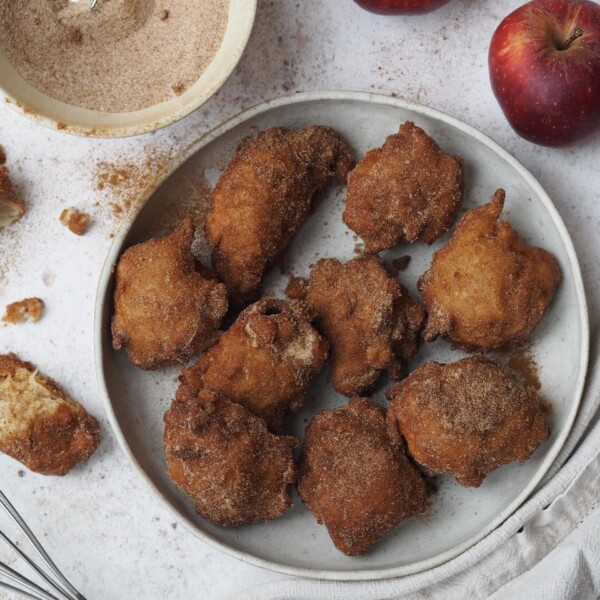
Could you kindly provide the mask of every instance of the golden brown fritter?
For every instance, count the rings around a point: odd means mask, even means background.
[[[425,317],[425,311],[409,294],[407,289],[387,272],[381,260],[375,255],[362,255],[344,264],[335,259],[322,259],[311,269],[307,300],[317,312],[319,325],[329,342],[332,368],[332,381],[336,390],[350,397],[365,393],[374,386],[382,371],[386,370],[393,379],[401,375],[401,363],[413,358],[417,349],[417,342]]]
[[[388,390],[387,397],[392,403],[388,411],[388,424],[390,436],[398,440],[402,434],[413,458],[431,474],[445,474],[454,476],[462,486],[478,487],[489,472],[507,463],[526,460],[548,436],[548,428],[545,421],[543,408],[534,389],[525,387],[507,370],[482,356],[475,356],[447,365],[431,362],[424,364],[408,377]]]
[[[456,346],[469,351],[488,351],[508,343],[524,341],[539,322],[549,306],[561,277],[561,272],[554,258],[546,250],[526,246],[507,221],[497,221],[503,208],[505,193],[501,189],[496,191],[490,203],[467,212],[458,225],[449,243],[435,253],[429,270],[422,275],[418,284],[428,315],[428,322],[424,332],[425,339],[430,342],[440,334],[448,338]]]
[[[78,403],[67,396],[54,381],[40,374],[33,364],[22,361],[15,354],[0,355],[0,451],[19,461],[32,471],[46,475],[65,475],[78,464],[91,456],[100,443],[99,423]]]
[[[177,397],[182,399],[194,397],[202,387],[222,392],[232,401],[242,405],[265,420],[272,431],[281,432],[283,416],[289,410],[296,410],[301,407],[310,381],[321,369],[327,357],[328,343],[310,324],[315,315],[305,302],[264,298],[244,310],[229,330],[224,333],[218,344],[201,356],[197,364],[183,371]]]
[[[350,149],[333,129],[321,126],[313,126],[309,128],[289,131],[273,128],[262,132],[243,145],[224,172],[211,196],[211,208],[206,221],[206,234],[214,250],[212,257],[213,266],[222,280],[227,284],[233,305],[240,306],[254,300],[265,272],[287,248],[292,238],[310,211],[315,194],[335,179],[342,184],[353,164]]]
[[[349,175],[345,210],[343,216],[344,223],[363,239],[367,251],[376,252],[393,247],[402,242],[424,241],[430,244],[446,232],[455,220],[463,197],[464,187],[463,158],[444,154],[434,140],[412,122],[406,121],[396,134],[389,136],[381,148],[370,150]]]
[[[195,398],[175,399],[164,417],[165,425],[164,437],[168,474],[175,484],[192,499],[199,514],[220,526],[236,526],[248,523],[265,522],[280,516],[293,505],[288,488],[297,478],[292,452],[297,443],[295,437],[277,436],[268,432],[265,421],[242,407],[229,401],[219,393],[201,390]]]
[[[15,196],[13,186],[6,166],[0,164],[0,228],[6,226],[19,219],[26,211],[25,204]]]
[[[298,491],[302,500],[319,522],[325,525],[336,547],[347,555],[357,555],[363,553],[374,543],[408,517],[425,512],[427,501],[425,481],[397,445],[392,444],[386,432],[385,410],[364,399],[353,399],[343,407],[318,413],[307,428],[300,461]]]
[[[196,269],[191,247],[195,235],[191,218],[185,218],[172,234],[165,237],[153,239],[129,248],[121,257],[118,263],[115,276],[115,311],[112,322],[113,347],[117,350],[126,348],[130,362],[143,369],[155,369],[178,362],[185,363],[195,354],[213,345],[218,338],[220,324],[228,308],[227,293],[224,284],[203,277]]]

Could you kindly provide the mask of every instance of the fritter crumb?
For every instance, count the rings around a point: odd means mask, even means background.
[[[79,212],[76,208],[69,208],[63,210],[59,218],[61,223],[65,226],[73,233],[79,236],[81,236],[85,234],[88,228],[90,217],[88,214]]]
[[[6,310],[2,320],[9,323],[15,324],[26,321],[29,322],[36,322],[40,320],[45,305],[42,300],[36,297],[33,297],[12,303],[6,306]]]

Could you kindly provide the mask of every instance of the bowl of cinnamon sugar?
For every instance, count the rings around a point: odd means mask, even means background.
[[[29,118],[52,128],[74,134],[95,137],[123,137],[150,132],[175,122],[192,112],[214,95],[230,76],[241,57],[249,38],[255,18],[257,0],[99,0],[93,8],[87,0],[0,0],[0,99]]]

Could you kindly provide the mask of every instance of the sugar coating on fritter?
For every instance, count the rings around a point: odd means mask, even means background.
[[[172,234],[165,237],[153,239],[130,248],[123,254],[118,263],[115,276],[115,311],[112,322],[113,347],[117,350],[126,348],[130,361],[139,368],[154,369],[179,362],[185,363],[195,354],[213,345],[219,337],[218,329],[228,308],[227,292],[224,285],[214,280],[206,278],[197,270],[191,247],[194,237],[194,227],[190,218],[185,218]]]
[[[341,263],[335,259],[322,259],[311,269],[307,300],[318,314],[318,324],[330,344],[330,356],[332,368],[332,381],[336,390],[350,397],[365,393],[374,386],[384,369],[395,379],[400,376],[402,363],[412,359],[416,353],[418,338],[425,319],[425,311],[409,294],[407,289],[388,273],[382,261],[376,255],[362,255],[346,263]]]
[[[318,413],[307,428],[300,461],[298,490],[302,500],[319,522],[325,525],[336,547],[347,555],[361,555],[375,542],[405,519],[426,511],[427,499],[425,481],[418,471],[413,467],[398,445],[392,444],[386,432],[385,410],[364,399],[353,399],[343,407]]]
[[[305,302],[265,298],[243,310],[233,325],[222,336],[218,344],[202,355],[197,364],[184,370],[180,376],[181,384],[177,394],[178,398],[194,397],[199,389],[207,388],[222,392],[232,401],[242,405],[255,414],[265,419],[270,429],[276,432],[281,430],[284,414],[289,410],[295,411],[301,407],[310,381],[321,369],[327,357],[328,349],[327,341],[312,326],[315,315]]]
[[[222,526],[236,526],[248,523],[265,522],[281,516],[292,504],[288,486],[297,478],[292,452],[297,443],[294,437],[274,435],[268,432],[266,423],[241,406],[230,402],[220,394],[202,389],[195,398],[175,399],[164,417],[165,425],[164,437],[168,474],[175,484],[193,500],[198,513],[212,522]]]
[[[435,253],[429,270],[422,275],[418,284],[428,315],[428,322],[424,332],[425,339],[430,342],[439,335],[446,337],[455,345],[468,351],[488,351],[510,343],[524,341],[539,322],[547,310],[562,276],[555,259],[544,249],[526,246],[507,221],[498,221],[503,208],[505,195],[504,190],[498,189],[490,203],[467,212],[458,225],[449,243]]]
[[[377,252],[394,247],[400,243],[421,240],[430,244],[446,232],[456,219],[463,197],[464,187],[463,158],[443,153],[435,141],[412,122],[406,121],[396,134],[389,136],[382,147],[369,151],[349,175],[346,203],[343,219],[347,226],[363,239],[366,251]]]
[[[392,403],[388,410],[388,425],[391,438],[404,438],[411,456],[431,474],[453,475],[462,486],[478,487],[489,472],[507,463],[526,460],[548,436],[543,407],[533,388],[525,387],[506,369],[482,356],[475,356],[447,365],[432,362],[424,364],[408,377],[388,390],[387,397]]]
[[[32,364],[22,361],[15,354],[0,355],[0,451],[19,461],[32,471],[46,475],[65,475],[78,464],[91,456],[100,443],[99,423],[78,403],[67,396],[54,381],[40,374]]]
[[[12,183],[6,166],[0,164],[0,227],[6,226],[19,219],[26,211],[25,204],[15,196]]]
[[[212,257],[213,267],[227,285],[234,305],[241,306],[255,299],[265,272],[283,253],[311,209],[315,194],[332,181],[344,183],[353,163],[351,152],[347,145],[332,128],[320,126],[313,126],[309,128],[289,131],[274,128],[264,131],[245,143],[232,160],[218,182],[211,196],[211,208],[206,221],[206,234],[214,250]]]

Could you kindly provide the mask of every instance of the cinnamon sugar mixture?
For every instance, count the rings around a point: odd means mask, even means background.
[[[123,112],[139,110],[167,100],[182,93],[195,83],[214,57],[222,41],[228,20],[229,0],[100,0],[93,10],[86,0],[72,2],[68,0],[0,0],[0,44],[19,73],[31,84],[54,98],[79,107],[107,112]]]

